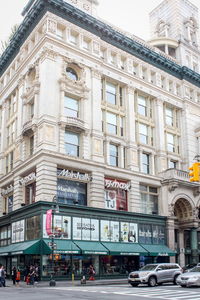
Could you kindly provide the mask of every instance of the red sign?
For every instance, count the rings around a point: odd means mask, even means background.
[[[52,209],[48,210],[47,209],[46,218],[46,231],[48,235],[52,235]]]

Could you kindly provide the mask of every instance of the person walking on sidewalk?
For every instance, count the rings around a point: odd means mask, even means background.
[[[19,287],[19,283],[21,278],[21,274],[19,269],[17,269],[16,275],[16,279],[17,287]]]
[[[6,272],[3,265],[2,265],[0,269],[0,287],[3,287],[1,286],[5,287],[6,285],[6,281],[5,280],[6,276]]]
[[[17,270],[15,266],[13,266],[12,271],[12,275],[11,276],[13,283],[14,286],[16,283],[16,278]]]
[[[89,280],[93,280],[91,281],[95,280],[95,276],[94,278],[95,274],[95,270],[93,266],[94,265],[90,265],[89,270]]]

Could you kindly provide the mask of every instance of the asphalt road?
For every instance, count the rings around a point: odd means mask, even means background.
[[[26,299],[33,300],[69,300],[73,299],[82,300],[123,300],[145,300],[149,299],[153,300],[157,299],[170,300],[200,300],[200,288],[184,288],[177,286],[169,285],[157,286],[153,288],[146,286],[132,287],[127,284],[117,286],[115,285],[87,286],[88,285],[82,286],[58,287],[51,287],[29,286],[25,288],[23,287],[12,287],[0,288],[0,299],[4,300],[28,300]]]

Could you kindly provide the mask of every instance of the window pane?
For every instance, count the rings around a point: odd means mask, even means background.
[[[139,96],[138,97],[138,113],[144,116],[148,115],[147,114],[147,105],[145,97]]]
[[[67,68],[66,71],[68,77],[73,80],[78,80],[78,77],[75,71],[76,70],[74,70],[71,68]]]
[[[69,132],[65,132],[65,142],[76,145],[79,145],[79,135],[74,133]]]
[[[110,103],[115,105],[116,103],[116,87],[115,85],[110,83],[106,83],[106,101]]]
[[[68,97],[65,97],[64,102],[64,112],[65,116],[74,117],[78,117],[78,100]]]
[[[146,144],[148,143],[148,135],[147,137],[148,130],[147,126],[143,124],[139,124],[139,139],[141,143]]]
[[[107,122],[114,125],[117,125],[117,116],[115,114],[109,113],[107,111]]]

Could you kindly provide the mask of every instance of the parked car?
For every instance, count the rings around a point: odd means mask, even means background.
[[[182,274],[178,276],[177,280],[177,284],[183,287],[198,286],[200,286],[200,266],[196,266],[188,272]]]
[[[146,265],[138,271],[134,271],[129,274],[128,281],[132,286],[137,286],[140,284],[147,284],[151,287],[154,287],[156,284],[161,285],[162,283],[166,283],[171,282],[175,284],[178,284],[176,283],[178,276],[182,273],[182,269],[178,264],[168,263],[162,263],[158,264],[148,264]]]
[[[183,273],[188,272],[192,269],[197,266],[200,266],[200,263],[195,264],[197,263],[192,263],[194,264],[189,264],[183,267],[183,272],[185,272]]]

